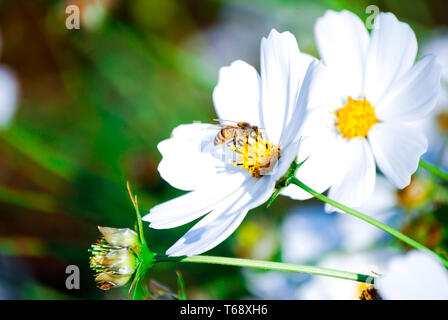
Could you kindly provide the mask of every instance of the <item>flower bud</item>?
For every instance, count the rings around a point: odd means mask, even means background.
[[[96,272],[95,277],[95,281],[100,289],[108,290],[114,287],[120,287],[128,284],[135,272],[139,262],[138,255],[141,245],[138,235],[132,230],[127,228],[120,229],[105,227],[98,227],[103,236],[98,242],[92,245],[90,263],[90,267]]]
[[[140,246],[139,236],[136,232],[128,228],[120,228],[120,229],[108,227],[99,227],[98,228],[107,242],[111,245],[116,246],[125,247],[129,247],[135,250],[137,248]]]

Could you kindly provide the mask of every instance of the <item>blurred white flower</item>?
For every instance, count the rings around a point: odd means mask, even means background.
[[[446,169],[448,169],[448,156],[446,147],[448,136],[448,30],[438,32],[436,36],[431,39],[424,45],[422,50],[423,54],[432,54],[436,56],[437,60],[442,66],[442,83],[440,93],[435,107],[428,117],[416,122],[416,125],[423,128],[424,132],[428,139],[428,150],[423,156],[423,158],[431,162],[436,163]]]
[[[12,71],[6,66],[0,65],[0,128],[4,128],[8,126],[16,110],[19,89],[18,84],[16,77]],[[1,47],[1,40],[0,45]]]
[[[343,236],[340,232],[337,227],[338,216],[326,214],[323,209],[323,204],[315,204],[313,205],[301,206],[294,209],[293,212],[287,215],[282,224],[281,230],[282,240],[282,261],[290,263],[297,263],[301,264],[310,262],[321,257],[327,253],[340,247]]]
[[[309,90],[317,63],[308,56],[301,54],[294,37],[290,32],[279,33],[273,29],[268,37],[261,40],[261,76],[253,67],[242,61],[236,61],[229,66],[221,69],[218,82],[213,94],[213,101],[220,120],[244,121],[263,129],[264,134],[248,141],[247,135],[242,145],[238,142],[229,144],[215,145],[214,140],[221,131],[222,127],[215,125],[197,123],[188,125],[181,125],[174,130],[171,138],[160,143],[158,147],[163,157],[158,169],[162,177],[173,186],[180,189],[192,192],[152,208],[143,219],[151,223],[150,227],[158,229],[173,228],[190,222],[204,215],[208,214],[180,239],[167,251],[167,255],[176,256],[199,254],[213,248],[227,238],[240,224],[249,210],[258,206],[267,201],[274,191],[276,181],[284,175],[297,155],[301,139],[301,129],[306,113]],[[271,161],[271,154],[278,156]],[[266,160],[269,167],[262,165]]]
[[[351,271],[359,265],[367,267],[363,270],[367,273],[373,270],[366,268],[375,264],[374,259],[379,258],[381,264],[386,254],[379,251],[367,251],[380,241],[387,240],[388,234],[377,228],[346,214],[327,214],[321,203],[297,206],[284,220],[281,227],[282,241],[281,246],[282,261],[288,263],[328,265],[339,264],[339,269]],[[326,277],[304,275],[273,271],[263,273],[246,269],[243,273],[248,290],[257,298],[266,299],[299,299],[314,296],[318,299],[358,298],[361,289],[366,287],[361,284],[345,280],[333,279],[318,279]],[[378,175],[374,193],[361,209],[369,215],[383,222],[388,222],[398,215],[395,188],[383,177]],[[300,285],[306,286],[311,291],[305,294]],[[360,263],[365,256],[367,259],[365,264]]]
[[[417,51],[417,43],[414,33],[408,25],[399,21],[390,13],[379,13],[370,36],[361,19],[351,12],[345,11],[340,12],[329,11],[315,23],[315,33],[318,49],[323,62],[322,68],[327,72],[327,76],[320,79],[322,101],[313,101],[312,109],[304,127],[304,139],[299,156],[300,161],[310,156],[298,172],[298,177],[301,181],[319,191],[329,188],[329,197],[351,207],[360,207],[374,193],[376,165],[396,187],[401,189],[409,184],[411,175],[417,169],[420,156],[426,151],[427,141],[421,130],[417,130],[409,123],[427,115],[434,107],[439,90],[441,69],[433,56],[427,56],[414,64]],[[296,186],[291,185],[283,193],[300,200],[306,196],[306,192]],[[335,209],[327,204],[326,209],[330,211]]]
[[[353,251],[367,249],[381,239],[390,237],[389,235],[380,229],[348,214],[343,213],[339,215],[336,223],[340,233],[343,235],[342,240],[341,247],[348,251]],[[389,224],[393,219],[397,218],[398,214],[396,190],[390,182],[381,175],[377,175],[375,187],[373,194],[358,210],[372,217],[381,222]]]
[[[312,278],[307,282],[298,288],[297,295],[297,299],[304,300],[358,300],[362,290],[366,288],[366,284],[349,280],[318,276]],[[376,250],[376,251],[348,254],[333,254],[321,260],[317,266],[331,268],[364,274],[373,276],[380,273],[386,262],[390,257],[397,253],[390,250]]]
[[[440,30],[437,35],[424,44],[422,50],[423,54],[434,54],[437,58],[438,62],[442,65],[442,81],[447,82],[448,84],[448,30]]]
[[[289,272],[273,271],[265,271],[261,272],[257,270],[243,269],[242,270],[248,291],[253,295],[250,299],[277,300],[286,300],[297,299],[297,293],[301,284],[310,278],[310,275]]]
[[[257,218],[246,222],[237,229],[233,250],[238,257],[260,260],[270,260],[277,251],[278,247],[277,231],[272,221],[261,218]]]
[[[385,232],[367,223],[347,214],[326,214],[322,204],[315,204],[295,208],[291,214],[287,215],[282,225],[282,260],[291,263],[309,263],[335,250],[350,251],[365,250],[387,236]],[[359,210],[380,221],[387,222],[397,215],[397,206],[395,189],[384,177],[377,175],[378,182],[371,198]]]
[[[394,257],[388,264],[377,282],[377,288],[382,298],[392,300],[443,300],[448,299],[448,272],[442,264],[440,260],[430,254],[419,251],[413,250],[404,255]]]

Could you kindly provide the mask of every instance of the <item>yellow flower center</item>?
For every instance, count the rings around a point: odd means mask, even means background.
[[[256,178],[260,178],[265,175],[271,172],[280,157],[280,147],[266,140],[263,136],[262,131],[258,129],[256,130],[252,130],[246,131],[243,135],[241,132],[235,135],[227,144],[228,148],[233,151],[235,156],[234,159],[229,161],[231,163],[235,166],[243,168]]]
[[[357,290],[359,300],[381,300],[381,298],[378,293],[376,289],[373,285],[368,285],[365,283],[361,283],[363,284],[358,285]]]
[[[336,111],[335,114],[337,118],[336,126],[343,137],[351,139],[357,137],[366,137],[369,131],[378,120],[375,115],[375,111],[373,107],[366,98],[362,99],[356,100],[348,96],[348,101],[346,105]]]

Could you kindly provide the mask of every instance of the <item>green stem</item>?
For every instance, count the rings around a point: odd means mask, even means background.
[[[421,160],[420,159],[419,166],[425,169],[431,173],[432,174],[447,181],[448,181],[448,172],[445,171],[437,166],[427,162],[423,160]]]
[[[137,205],[136,210],[137,220],[139,232],[140,240],[142,244],[142,246],[146,246],[146,240],[144,236],[142,221],[140,212],[138,207]]]
[[[263,269],[293,272],[327,276],[337,278],[363,282],[373,282],[374,277],[368,275],[326,268],[311,266],[285,263],[255,260],[223,257],[207,256],[198,255],[200,256],[182,257],[172,257],[157,255],[154,260],[154,262],[176,262],[199,263],[215,264]]]
[[[179,300],[187,300],[187,297],[185,291],[185,287],[183,279],[181,273],[178,271],[176,271],[177,278],[178,282],[178,294]]]
[[[137,196],[134,196],[131,189],[129,181],[127,182],[127,186],[128,192],[130,197],[136,213],[137,218],[137,222],[139,234],[139,237],[142,244],[142,247],[146,247],[146,242],[143,231],[143,228],[141,215],[139,209]]]
[[[447,268],[448,266],[448,261],[441,257],[431,250],[418,242],[410,238],[398,231],[376,220],[371,217],[337,202],[315,191],[301,182],[296,178],[292,178],[291,182],[303,189],[318,199],[339,209],[360,219],[365,221],[370,224],[388,233],[398,239],[415,248],[434,255],[438,257]]]
[[[154,262],[155,254],[150,251],[146,244],[142,244],[141,250],[139,253],[139,264],[136,271],[131,287],[129,291],[128,298],[131,300],[141,300],[145,294],[145,290],[143,284],[144,279],[146,274]]]

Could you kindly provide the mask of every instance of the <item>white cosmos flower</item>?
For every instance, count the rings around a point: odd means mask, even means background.
[[[328,73],[321,81],[321,101],[313,101],[313,108],[304,127],[304,138],[299,155],[299,161],[309,157],[305,164],[298,170],[298,179],[321,193],[329,188],[329,197],[351,207],[360,207],[372,194],[375,184],[376,166],[397,188],[401,189],[409,184],[411,175],[417,169],[420,156],[427,150],[427,140],[420,130],[416,129],[408,123],[428,114],[434,106],[440,86],[440,67],[433,56],[424,57],[416,63],[417,43],[415,35],[408,25],[401,22],[391,13],[380,13],[377,17],[371,35],[366,29],[361,19],[351,12],[345,11],[340,12],[329,11],[315,23],[315,33],[318,49],[323,62],[322,67]],[[297,186],[291,185],[283,193],[297,199],[302,199],[309,196]],[[326,210],[335,210],[327,205]]]
[[[294,36],[288,32],[279,33],[273,29],[267,38],[261,40],[261,71],[260,76],[253,67],[242,61],[236,61],[220,70],[218,83],[213,93],[214,109],[221,120],[244,121],[263,129],[265,135],[256,143],[250,144],[247,150],[238,154],[228,145],[214,146],[214,140],[222,127],[216,125],[195,123],[181,126],[174,129],[172,137],[159,143],[158,148],[163,157],[158,169],[162,177],[174,187],[191,192],[155,207],[143,219],[150,222],[150,227],[158,229],[173,228],[190,222],[204,215],[207,215],[195,225],[168,250],[167,254],[173,256],[192,255],[199,254],[213,248],[227,238],[240,224],[249,210],[258,206],[267,201],[273,192],[276,181],[284,175],[298,153],[301,137],[300,133],[308,102],[308,95],[316,64],[309,56],[301,54]],[[269,167],[261,177],[256,177],[244,168],[248,161],[244,159],[244,154],[248,154],[254,159],[267,159],[269,148],[272,153],[279,147],[281,157]],[[262,168],[257,161],[254,167],[246,169]],[[229,164],[229,153],[234,162]],[[255,148],[256,144],[267,148]]]
[[[380,294],[383,299],[394,300],[405,300],[448,299],[448,272],[442,264],[440,260],[433,256],[420,251],[413,250],[405,255],[395,257],[391,260],[378,280],[377,287]]]

